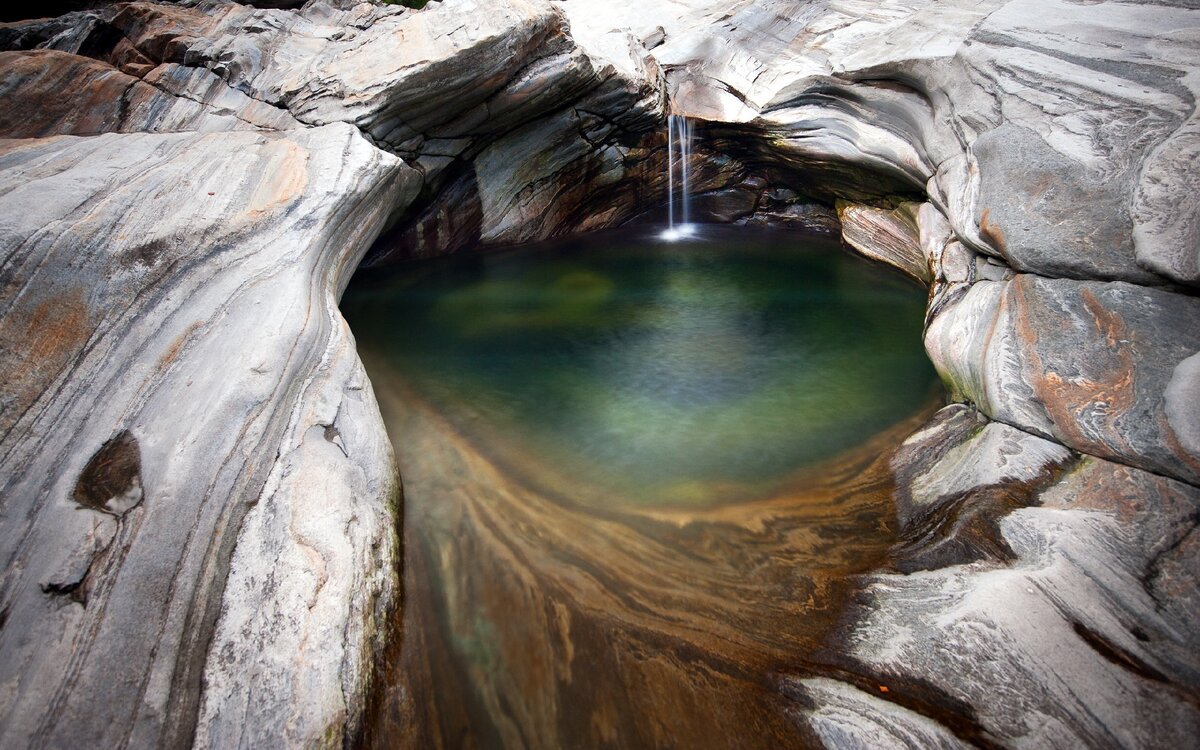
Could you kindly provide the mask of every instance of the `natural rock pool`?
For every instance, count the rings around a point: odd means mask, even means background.
[[[627,231],[485,255],[453,257],[354,282],[342,303],[388,423],[404,483],[404,622],[373,736],[378,744],[527,747],[685,745],[771,746],[797,739],[798,726],[785,696],[787,675],[822,671],[813,657],[833,627],[854,575],[884,565],[894,536],[887,455],[940,401],[936,378],[921,345],[925,293],[894,272],[871,265],[816,236],[710,227],[698,238],[666,244],[647,232]],[[747,736],[730,734],[728,726],[747,726]]]

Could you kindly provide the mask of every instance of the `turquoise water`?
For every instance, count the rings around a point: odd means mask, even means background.
[[[650,234],[626,231],[490,254],[457,257],[415,265],[382,279],[356,280],[341,303],[378,390],[394,377],[437,408],[462,434],[496,446],[498,454],[540,463],[543,469],[602,490],[611,502],[639,505],[704,505],[745,500],[778,491],[796,471],[855,447],[927,405],[937,379],[920,343],[926,293],[896,273],[845,253],[834,242],[794,233],[758,233],[731,227],[706,227],[701,237],[665,244]]]

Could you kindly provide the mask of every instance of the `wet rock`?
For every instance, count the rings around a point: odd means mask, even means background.
[[[753,213],[758,203],[758,193],[754,190],[739,186],[694,197],[692,201],[692,208],[698,220],[722,223],[732,223]]]
[[[623,33],[589,36],[587,49],[574,42],[560,13],[547,3],[460,1],[414,13],[396,7],[309,5],[301,14],[213,2],[198,6],[133,3],[0,29],[6,109],[0,128],[10,136],[95,135],[8,142],[0,156],[0,179],[9,179],[0,229],[15,252],[0,333],[0,367],[14,387],[1,411],[7,495],[27,503],[4,508],[32,520],[3,539],[15,570],[2,593],[8,625],[36,635],[4,646],[5,742],[179,744],[342,744],[356,733],[396,597],[396,477],[389,444],[350,337],[334,308],[337,293],[387,221],[418,229],[417,247],[450,252],[482,238],[506,243],[620,221],[645,202],[627,184],[645,181],[663,114],[661,73],[640,44]],[[91,697],[113,675],[103,709]],[[136,474],[127,470],[134,445],[140,446]],[[219,139],[196,134],[254,129]],[[77,426],[72,434],[48,428],[64,422]],[[71,642],[69,658],[49,643]],[[159,685],[144,699],[138,685]],[[387,153],[402,152],[416,170]]]
[[[731,6],[695,1],[686,16],[673,15],[667,2],[638,3],[631,25],[664,18],[667,41],[653,52],[668,69],[678,111],[725,124],[751,158],[787,170],[825,196],[861,202],[893,194],[926,194],[948,215],[958,237],[974,250],[1001,257],[1013,268],[1047,276],[1196,284],[1196,220],[1189,155],[1195,153],[1196,42],[1185,30],[1198,26],[1197,9],[1183,5],[1022,0],[940,4],[916,0],[887,5],[783,7],[777,0],[747,0]],[[572,0],[561,5],[575,26],[604,23],[597,0]]]
[[[746,225],[750,226],[776,228],[791,228],[836,235],[841,233],[841,225],[835,210],[820,204],[801,202],[771,207],[759,210],[745,220]]]
[[[0,145],[0,234],[10,250],[0,297],[0,373],[8,384],[0,412],[4,517],[23,520],[0,533],[9,571],[0,593],[2,627],[29,635],[0,643],[4,744],[231,744],[253,735],[253,744],[342,744],[353,730],[394,589],[390,504],[397,493],[382,426],[332,299],[377,233],[391,227],[372,258],[379,263],[451,252],[480,241],[505,244],[618,223],[665,200],[662,127],[668,87],[677,112],[713,120],[698,129],[696,190],[722,191],[719,218],[735,218],[763,188],[735,189],[752,172],[772,186],[747,222],[843,228],[858,247],[880,249],[932,284],[926,345],[958,401],[904,445],[894,466],[902,541],[891,573],[872,577],[829,677],[790,680],[799,711],[824,743],[1186,746],[1197,731],[1197,490],[1200,479],[1200,311],[1182,287],[1199,284],[1195,173],[1198,9],[1177,3],[1033,1],[797,4],[778,0],[645,0],[624,6],[619,30],[607,1],[446,0],[419,11],[337,1],[285,12],[222,2],[117,4],[53,19],[0,25],[0,133],[26,139]],[[858,204],[838,218],[802,196]],[[872,207],[911,201],[901,214]]]
[[[997,532],[999,519],[1031,501],[1032,493],[1052,479],[1074,460],[1073,453],[1061,445],[987,419],[970,407],[959,404],[946,407],[898,448],[891,461],[897,480],[895,499],[901,541],[897,548],[895,566],[904,573],[983,560],[1009,561],[1014,557]]]

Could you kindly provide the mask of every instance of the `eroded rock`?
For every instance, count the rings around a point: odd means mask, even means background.
[[[840,202],[837,207],[844,241],[867,257],[892,265],[916,280],[926,284],[930,283],[932,279],[927,258],[923,249],[916,215],[919,204],[906,202],[893,210]]]
[[[851,683],[834,690],[822,679],[800,683],[815,727],[824,727],[836,715],[844,726],[833,736],[862,736],[881,730],[900,745],[929,735],[931,717],[962,741],[1002,745],[1160,746],[1188,742],[1200,726],[1200,713],[1194,700],[1199,671],[1194,623],[1200,603],[1196,588],[1178,577],[1183,558],[1196,565],[1194,537],[1200,492],[1193,486],[1090,456],[1045,475],[1058,464],[1053,444],[951,407],[914,438],[898,459],[919,477],[911,485],[966,488],[970,496],[988,488],[1004,490],[993,472],[1041,475],[1029,493],[1016,486],[1018,508],[998,519],[998,538],[1014,555],[1009,561],[952,562],[907,575],[870,575],[848,640],[825,656]],[[1017,451],[968,448],[995,428],[1011,431],[1011,439],[1034,449]],[[862,716],[845,711],[845,701],[862,685],[875,686],[877,693],[859,698]],[[980,462],[966,473],[958,454],[965,449]],[[931,741],[955,743],[935,731]]]
[[[395,598],[394,469],[369,397],[352,410],[357,425],[342,432],[354,459],[339,451],[306,463],[320,478],[290,477],[285,465],[305,443],[309,425],[298,420],[321,394],[362,387],[363,379],[336,308],[336,296],[395,203],[411,200],[419,179],[414,171],[366,142],[353,127],[340,124],[288,134],[131,134],[4,141],[0,148],[0,232],[9,251],[0,332],[3,380],[21,385],[5,399],[0,440],[5,513],[15,520],[0,537],[8,569],[0,594],[7,617],[0,653],[4,745],[186,744],[192,735],[203,688],[208,704],[230,706],[222,671],[207,661],[215,622],[235,619],[241,601],[258,611],[287,610],[286,625],[269,618],[243,623],[233,662],[264,659],[246,646],[263,642],[291,657],[288,674],[323,675],[309,684],[318,701],[298,700],[265,672],[246,669],[239,676],[255,685],[254,707],[290,729],[298,743],[325,741],[353,728],[353,715],[332,698],[361,702],[369,683],[371,647]],[[320,518],[316,508],[359,518],[305,564],[322,569],[320,583],[295,568],[287,586],[261,588],[250,603],[241,592],[276,563],[251,544],[234,549],[247,514],[294,515],[295,521],[240,535],[274,551],[304,545],[306,513]],[[344,650],[306,641],[318,627],[338,631]],[[309,607],[291,607],[296,590],[305,592]]]
[[[1178,396],[1189,389],[1194,368],[1183,363],[1200,351],[1200,301],[1193,297],[1121,282],[1081,282],[1019,274],[1010,281],[975,283],[960,301],[942,311],[929,326],[925,341],[931,357],[953,392],[977,406],[993,418],[1086,452],[1194,483],[1200,482],[1200,454],[1195,453],[1193,436],[1200,421],[1200,407]]]

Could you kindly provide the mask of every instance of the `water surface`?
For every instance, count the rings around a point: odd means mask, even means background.
[[[503,432],[504,438],[575,481],[582,480],[608,492],[606,502],[647,505],[728,503],[772,493],[797,469],[837,455],[914,412],[927,396],[935,376],[919,343],[925,294],[895,273],[873,267],[813,238],[709,227],[703,239],[665,244],[650,236],[610,234],[576,242],[432,263],[384,282],[355,288],[342,305],[364,350],[410,384],[461,429]]]
[[[855,575],[884,565],[893,539],[888,453],[938,405],[935,377],[920,345],[925,292],[904,279],[810,236],[708,228],[701,239],[667,244],[630,232],[412,266],[390,278],[355,282],[343,303],[383,410],[404,480],[405,595],[402,628],[368,743],[378,747],[793,747],[807,743],[791,679],[833,671],[815,656],[831,641]]]

